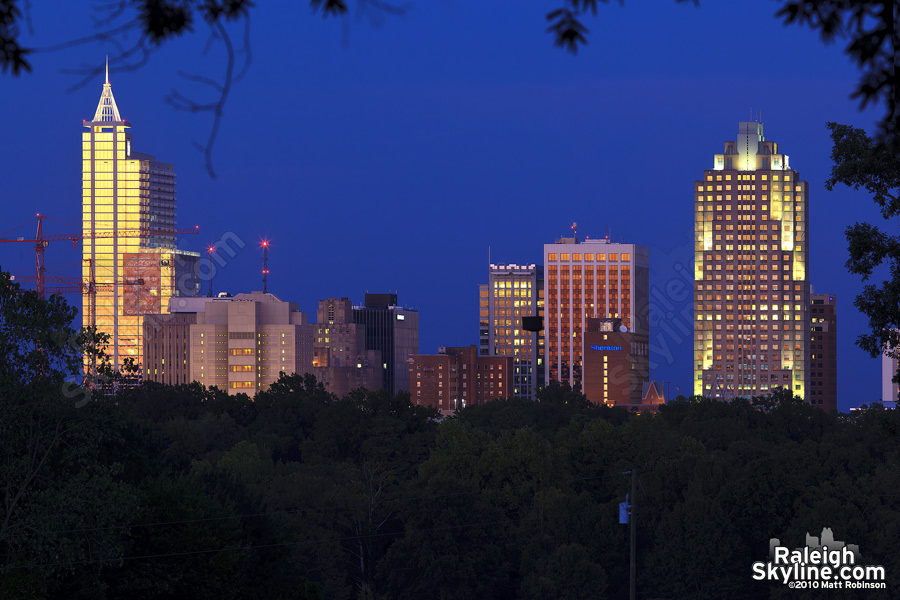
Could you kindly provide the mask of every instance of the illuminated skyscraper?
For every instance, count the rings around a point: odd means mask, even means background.
[[[575,237],[559,239],[555,244],[544,244],[544,329],[546,360],[545,382],[557,381],[569,383],[572,387],[580,387],[582,383],[584,339],[588,318],[612,318],[621,320],[621,324],[631,333],[649,334],[649,252],[646,247],[622,243],[612,243],[607,239],[590,239],[580,242]]]
[[[480,356],[508,356],[513,358],[513,374],[511,380],[512,388],[507,393],[515,398],[535,399],[538,388],[544,385],[544,355],[543,336],[537,331],[525,330],[525,318],[543,316],[543,269],[542,265],[489,264],[489,284],[479,286],[480,334]]]
[[[83,325],[89,326],[94,318],[98,330],[111,336],[109,352],[114,367],[119,368],[127,357],[141,364],[142,314],[168,312],[168,298],[175,296],[194,296],[200,289],[193,268],[200,254],[176,249],[173,234],[159,233],[175,227],[175,173],[171,164],[157,162],[153,156],[132,152],[130,124],[121,117],[111,90],[107,71],[107,77],[93,120],[83,122],[85,129],[82,135],[83,235],[83,279],[88,282],[94,276],[98,285],[92,304],[90,294],[83,294]],[[95,315],[91,314],[91,306],[95,306]]]
[[[713,168],[705,171],[702,180],[695,183],[695,277],[694,394],[723,399],[768,394],[773,388],[782,387],[806,399],[809,380],[810,335],[808,265],[808,183],[800,181],[799,173],[789,167],[788,156],[779,152],[777,143],[765,140],[761,122],[741,122],[737,140],[725,142],[724,154],[715,154]]]

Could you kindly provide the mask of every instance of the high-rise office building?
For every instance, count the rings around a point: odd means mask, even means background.
[[[778,143],[764,139],[761,122],[741,122],[736,140],[725,142],[724,153],[714,155],[712,169],[705,170],[702,180],[695,182],[694,394],[721,399],[765,395],[780,386],[808,400],[810,341],[808,263],[808,186],[790,166],[788,156],[779,152]]]
[[[544,316],[544,332],[546,357],[545,384],[554,381],[566,382],[575,387],[581,387],[584,349],[584,333],[589,318],[617,318],[629,332],[649,334],[649,252],[646,247],[623,243],[613,243],[606,239],[587,239],[581,242],[575,237],[559,239],[556,243],[544,245]]]
[[[523,319],[543,316],[543,267],[539,265],[490,264],[488,284],[479,286],[479,321],[480,327],[479,354],[485,356],[508,356],[513,358],[511,397],[535,400],[538,387],[544,385],[544,340],[539,331],[531,331],[523,328]]]
[[[810,385],[808,395],[808,402],[830,412],[837,409],[837,331],[836,300],[834,294],[820,294],[812,293],[810,312],[811,327],[810,352]]]
[[[108,74],[93,120],[83,122],[82,147],[83,277],[86,282],[95,279],[98,284],[93,300],[88,292],[83,295],[83,326],[96,325],[98,330],[110,336],[109,354],[114,368],[118,369],[126,358],[142,363],[142,314],[166,312],[169,297],[199,294],[199,283],[194,267],[200,253],[177,250],[173,235],[168,233],[175,227],[175,174],[171,164],[156,161],[153,156],[133,152],[130,125],[120,114],[113,96]]]
[[[410,391],[408,357],[419,352],[418,333],[418,310],[402,307],[397,304],[397,294],[372,294],[366,293],[364,306],[353,306],[354,322],[365,327],[366,349],[380,351],[384,372],[383,388],[393,395],[401,391]]]

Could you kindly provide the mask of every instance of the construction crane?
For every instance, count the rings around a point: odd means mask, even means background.
[[[146,283],[143,278],[113,282],[109,281],[97,283],[95,277],[92,259],[86,259],[89,265],[89,278],[86,282],[82,278],[44,274],[44,291],[56,294],[73,293],[79,293],[88,295],[90,299],[88,313],[89,323],[92,332],[96,332],[96,295],[98,288],[105,288],[117,285],[127,285],[142,286]],[[89,369],[90,376],[88,386],[91,387],[97,376],[96,354],[92,353]],[[36,275],[21,276],[17,281],[29,282],[38,280]],[[58,284],[47,287],[47,283]]]
[[[162,229],[154,228],[95,232],[86,234],[82,233],[50,234],[46,236],[43,232],[43,221],[47,217],[38,213],[35,218],[22,225],[24,226],[37,219],[37,231],[34,239],[28,239],[21,237],[14,239],[0,238],[0,243],[33,243],[35,251],[35,274],[36,290],[42,300],[45,296],[45,283],[47,279],[44,264],[44,252],[51,241],[71,241],[76,248],[79,240],[119,237],[135,237],[151,235],[172,235],[195,234],[199,233],[199,227],[172,229]],[[64,282],[65,290],[78,293],[79,289],[70,289],[74,286],[80,284],[73,282]]]

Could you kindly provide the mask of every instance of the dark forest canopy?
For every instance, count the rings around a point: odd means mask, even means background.
[[[89,597],[94,598],[621,598],[628,590],[628,529],[618,523],[618,508],[631,484],[624,472],[636,468],[640,485],[636,501],[638,598],[757,598],[806,597],[799,591],[751,580],[751,564],[766,560],[770,537],[796,548],[828,526],[838,539],[859,544],[865,563],[885,566],[889,592],[900,583],[900,444],[900,413],[876,409],[852,415],[827,414],[788,396],[726,403],[691,397],[668,404],[656,416],[591,405],[575,392],[556,386],[543,390],[539,402],[506,400],[469,408],[440,423],[434,411],[411,405],[408,396],[358,390],[338,400],[311,377],[290,376],[251,399],[193,385],[173,387],[147,383],[115,399],[94,400],[78,409],[52,385],[2,390],[4,418],[0,441],[4,456],[22,459],[0,465],[0,484],[5,491],[5,519],[0,534],[0,596],[7,598]]]

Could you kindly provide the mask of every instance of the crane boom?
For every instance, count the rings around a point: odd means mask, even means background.
[[[199,227],[163,229],[159,228],[148,228],[110,231],[97,231],[89,233],[43,234],[43,220],[47,217],[38,213],[35,218],[24,225],[37,220],[37,227],[36,234],[32,240],[21,237],[14,239],[0,238],[0,243],[35,243],[35,274],[34,279],[39,296],[42,300],[45,296],[45,283],[53,278],[46,275],[44,265],[44,252],[50,241],[71,241],[75,247],[79,240],[112,238],[113,237],[133,237],[153,235],[187,235],[199,233]],[[67,289],[77,285],[84,285],[82,280],[61,282]]]

